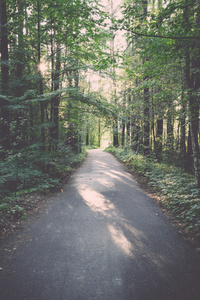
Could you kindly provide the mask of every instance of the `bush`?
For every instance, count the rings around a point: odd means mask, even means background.
[[[27,219],[27,211],[34,209],[37,204],[37,199],[41,200],[41,197],[37,197],[38,193],[49,191],[56,186],[72,172],[73,168],[83,160],[85,153],[75,154],[70,147],[66,147],[64,144],[60,144],[57,151],[41,151],[41,144],[36,144],[20,150],[8,151],[6,160],[0,162],[0,228],[6,227],[8,223],[21,219]],[[37,193],[36,197],[33,196],[33,201],[30,195],[32,193]]]
[[[32,192],[48,190],[58,185],[61,179],[66,178],[76,164],[80,163],[85,155],[85,153],[78,154],[74,154],[70,147],[67,147],[59,144],[58,151],[41,151],[40,145],[36,144],[29,147],[13,152],[9,152],[5,161],[0,162],[0,203],[3,203],[3,199],[6,197],[15,195],[16,196],[23,193],[30,193]]]

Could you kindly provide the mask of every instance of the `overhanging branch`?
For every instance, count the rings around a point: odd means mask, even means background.
[[[171,39],[175,40],[192,39],[200,39],[200,36],[169,36],[159,35],[151,34],[141,33],[130,29],[122,28],[120,28],[126,30],[127,32],[131,32],[133,34],[140,36],[154,38]]]

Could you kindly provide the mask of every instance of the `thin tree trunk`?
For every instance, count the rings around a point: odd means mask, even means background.
[[[126,109],[126,91],[124,91],[123,100],[123,107],[122,111],[123,109],[122,122],[122,130],[121,141],[121,145],[124,146],[125,146],[125,137],[126,121],[126,115],[125,117]]]
[[[144,155],[147,156],[150,154],[150,124],[149,120],[150,118],[149,101],[149,88],[144,88],[144,134],[143,141],[144,151]],[[147,80],[146,76],[144,80]]]
[[[66,133],[67,137],[67,145],[72,146],[73,129],[73,127],[71,121],[72,108],[71,101],[72,101],[71,96],[71,91],[69,91],[69,99],[67,105],[67,119],[69,126],[68,124],[67,135]],[[72,70],[69,70],[67,73],[67,77],[69,85],[69,88],[72,88]]]
[[[125,146],[125,121],[123,117],[122,124],[122,130],[121,143],[122,147]]]
[[[86,140],[86,146],[89,146],[89,128],[87,127]]]
[[[15,90],[15,95],[16,97],[20,97],[24,94],[23,87],[23,79],[24,59],[24,51],[23,32],[24,12],[24,3],[19,0],[17,1],[18,9],[18,14],[20,17],[18,23],[17,34],[18,32],[18,43],[16,46],[17,50],[16,51],[16,71],[15,78],[16,76],[18,82],[17,87]],[[25,111],[17,108],[15,111],[14,119],[16,122],[16,127],[15,129],[16,135],[21,136],[20,142],[15,143],[17,144],[19,149],[23,147],[25,144],[27,137],[27,122],[23,122],[23,126],[21,123],[21,118],[27,119]]]
[[[8,40],[7,19],[7,15],[6,0],[1,0],[0,12],[1,24],[1,94],[4,96],[0,98],[1,112],[2,123],[1,124],[1,144],[3,148],[3,149],[8,150],[10,147],[10,143],[9,132],[10,134],[9,125],[9,107],[8,109],[9,102],[7,97],[9,92],[9,74],[8,53]]]
[[[52,118],[53,124],[52,129],[52,133],[51,137],[54,143],[54,150],[56,150],[59,137],[59,109],[60,99],[60,95],[55,95],[52,100],[51,104],[52,114]],[[60,71],[61,64],[60,61],[61,51],[61,47],[60,42],[58,42],[57,47],[56,66],[56,68],[54,78],[54,91],[56,91],[59,89]]]
[[[55,91],[54,90],[54,77],[55,73],[54,66],[54,34],[53,27],[52,14],[51,17],[51,34],[50,41],[51,59],[51,92]],[[51,152],[53,141],[53,131],[54,129],[53,124],[54,106],[54,97],[52,97],[50,107],[51,105],[50,114],[50,118],[51,122],[50,129],[50,134],[49,149]]]
[[[191,173],[193,172],[193,165],[192,150],[191,134],[190,125],[189,127],[188,138],[187,145],[186,158],[186,162],[185,169],[186,167],[186,172]]]
[[[143,134],[144,134],[143,138],[144,154],[145,156],[149,156],[150,152],[150,107],[150,102],[149,87],[145,86],[147,87],[144,87],[144,125]],[[147,9],[148,1],[146,0],[144,1],[142,1],[143,9],[143,17],[145,21],[147,17]],[[144,83],[147,83],[148,79],[148,77],[146,76],[144,76]],[[148,58],[145,58],[143,62],[148,61]]]
[[[182,90],[182,102],[181,106],[182,106],[181,110],[180,123],[180,151],[181,165],[183,165],[185,172],[186,170],[186,123],[186,104],[184,100],[184,95]]]
[[[41,58],[41,39],[40,16],[40,4],[38,0],[37,2],[37,6],[38,22],[37,26],[38,38],[38,50],[37,48],[38,56],[38,73],[39,91],[40,95],[43,95],[43,80],[41,72],[39,68],[40,68]],[[45,118],[44,103],[42,99],[40,102],[40,106],[41,124],[41,140],[43,145],[43,149],[44,149],[45,141],[45,133],[44,124]]]
[[[155,149],[156,157],[159,163],[162,159],[162,147],[163,131],[163,119],[161,115],[159,118],[158,116],[157,123],[156,132],[155,145]]]
[[[18,88],[16,90],[16,95],[17,97],[21,97],[23,94],[23,88],[22,90],[23,83],[22,79],[24,66],[23,60],[24,56],[24,48],[23,35],[23,31],[24,13],[24,5],[22,1],[20,0],[18,0],[18,13],[20,17],[19,23],[18,26],[18,37],[17,56],[16,75],[17,79],[18,77],[19,84]]]
[[[29,118],[30,134],[30,144],[34,143],[33,142],[34,137],[34,133],[33,128],[34,123],[33,119],[34,121],[33,107],[31,102],[29,105]]]
[[[131,142],[131,112],[132,114],[131,105],[131,92],[130,87],[127,91],[128,95],[127,94],[128,98],[128,104],[127,102],[128,106],[128,111],[127,126],[127,145],[130,146]]]
[[[118,117],[117,115],[113,121],[113,145],[114,147],[118,147],[119,146],[118,135]],[[113,95],[114,99],[114,103],[117,107],[116,87],[116,80],[115,69],[113,66],[113,75],[114,77],[113,82],[114,90]],[[115,37],[113,33],[111,33],[113,37],[112,36],[111,46],[110,53],[111,51],[111,56],[114,56],[114,39]],[[111,17],[113,17],[114,16],[113,1],[114,0],[110,0],[110,7]]]
[[[99,117],[98,131],[98,145],[100,148],[101,144],[101,121]]]
[[[172,159],[173,159],[174,145],[174,131],[173,133],[174,123],[172,117],[172,105],[173,103],[171,99],[169,102],[169,107],[167,113],[167,149],[169,154],[169,158]]]

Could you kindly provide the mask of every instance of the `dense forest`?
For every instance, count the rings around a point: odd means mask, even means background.
[[[80,162],[84,155],[86,146],[100,147],[104,143],[133,151],[159,163],[166,163],[181,168],[182,172],[186,172],[194,175],[196,187],[200,189],[199,132],[200,62],[200,0],[133,0],[117,1],[69,0],[41,1],[1,0],[0,14],[1,28],[0,34],[1,40],[0,135],[0,149],[1,177],[0,181],[1,201],[7,197],[50,188],[58,184],[60,178],[65,177],[76,163]],[[117,39],[123,35],[123,45],[121,49],[117,46]]]
[[[154,155],[158,161],[164,160],[168,162],[184,168],[188,172],[194,172],[197,186],[200,187],[199,152],[199,118],[200,58],[200,1],[164,1],[151,1],[153,2],[143,1],[139,2],[129,1],[124,5],[124,18],[121,22],[121,26],[126,29],[128,46],[124,55],[124,77],[126,76],[121,92],[125,96],[121,111],[128,111],[127,119],[121,114],[123,126],[126,119],[128,141],[135,151],[142,151],[145,156]],[[122,144],[124,144],[124,131],[122,131]]]
[[[83,145],[99,144],[99,136],[92,133],[96,130],[96,119],[100,124],[103,117],[113,115],[112,106],[104,97],[96,91],[91,90],[89,81],[92,75],[88,76],[88,71],[96,73],[106,69],[111,63],[110,52],[107,43],[110,38],[110,33],[107,29],[108,14],[94,1],[22,1],[1,1],[1,109],[0,114],[1,122],[0,126],[1,134],[1,179],[0,186],[3,197],[11,192],[17,192],[22,189],[40,189],[56,184],[59,176],[67,172],[71,165],[80,159],[78,155],[82,152]]]

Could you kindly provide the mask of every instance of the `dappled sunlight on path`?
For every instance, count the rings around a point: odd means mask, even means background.
[[[10,253],[3,251],[4,256],[2,268],[0,275],[0,281],[5,287],[3,300],[20,300],[24,299],[33,300],[44,300],[48,299],[61,300],[71,299],[98,300],[200,300],[200,290],[199,284],[200,276],[200,263],[199,259],[178,235],[176,229],[171,226],[166,218],[152,200],[143,193],[128,171],[111,155],[100,150],[91,150],[80,168],[73,175],[61,193],[50,203],[17,238],[3,249],[9,249]]]
[[[82,184],[78,190],[80,194],[85,201],[85,202],[93,211],[103,213],[101,214],[106,215],[106,211],[115,209],[115,207],[113,203],[105,198],[105,197],[98,192],[90,188],[87,188],[87,186],[83,185]]]
[[[132,257],[133,254],[132,253],[133,247],[130,241],[127,239],[122,231],[123,230],[118,229],[114,226],[109,224],[108,227],[108,229],[110,233],[113,240],[118,247],[122,249],[125,254]]]
[[[102,162],[97,159],[93,160],[93,165],[91,168],[91,174],[94,176],[87,176],[87,171],[80,176],[77,179],[77,189],[84,202],[95,214],[96,218],[103,216],[107,225],[107,231],[105,234],[109,233],[110,237],[117,249],[136,262],[138,268],[142,268],[143,261],[146,260],[151,266],[155,266],[161,277],[165,276],[162,269],[166,263],[170,263],[169,259],[157,251],[150,247],[151,243],[148,236],[141,229],[137,229],[138,223],[130,220],[124,212],[120,209],[120,205],[127,205],[128,202],[131,208],[128,212],[134,216],[134,208],[133,203],[135,203],[135,209],[138,210],[142,204],[138,201],[136,202],[135,198],[140,199],[141,195],[139,194],[135,195],[136,191],[141,191],[129,173],[122,169],[120,164],[116,164],[116,161],[111,156],[109,161]],[[144,218],[144,211],[140,218]],[[155,220],[153,220],[151,225],[154,224]],[[134,217],[138,220],[138,215]],[[170,244],[166,246],[170,248]]]
[[[162,278],[165,274],[162,272],[162,268],[167,262],[170,263],[170,261],[164,255],[160,255],[152,250],[149,246],[150,241],[148,241],[148,237],[142,231],[137,229],[130,224],[130,221],[123,217],[123,216],[112,201],[108,199],[100,193],[91,188],[83,184],[79,186],[78,190],[85,203],[94,213],[98,213],[106,217],[105,221],[107,224],[107,230],[110,235],[112,240],[117,247],[121,251],[132,259],[136,260],[138,267],[141,267],[142,262],[145,258],[152,266],[154,265],[158,268],[158,272]]]

